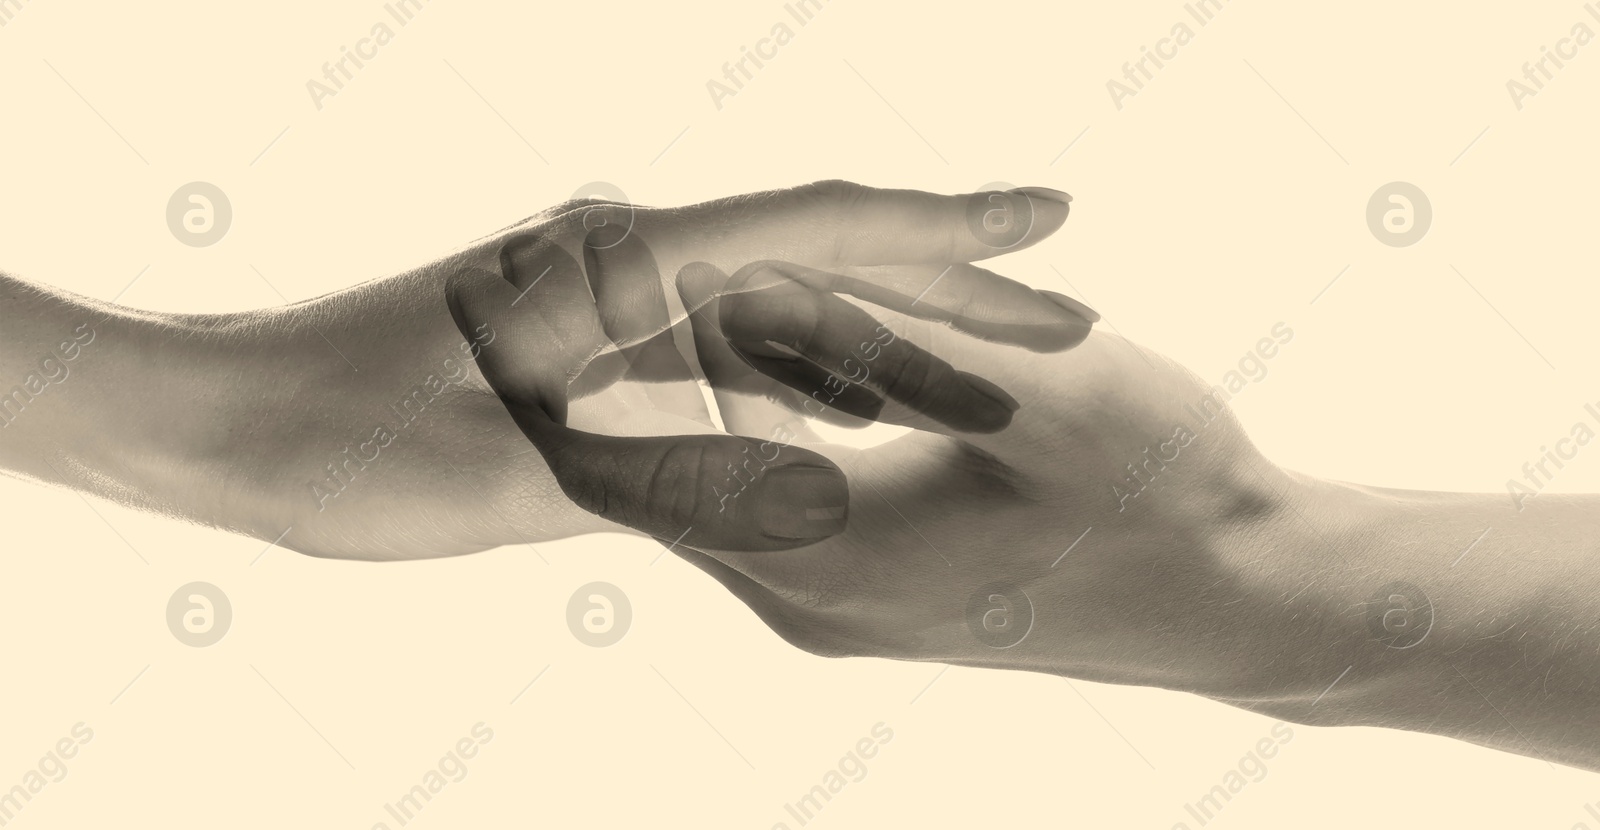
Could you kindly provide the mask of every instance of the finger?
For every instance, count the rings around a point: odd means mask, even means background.
[[[802,436],[801,441],[815,435],[804,424],[811,417],[845,428],[859,428],[871,423],[807,397],[814,390],[821,390],[830,376],[826,371],[806,363],[812,371],[787,386],[757,368],[752,359],[729,343],[719,324],[720,298],[730,282],[728,276],[710,263],[694,262],[681,269],[676,281],[681,300],[686,307],[695,353],[728,431],[751,435],[765,435],[782,429]],[[795,367],[796,372],[804,371],[804,367]]]
[[[695,376],[674,341],[669,308],[655,258],[644,240],[624,226],[610,224],[595,228],[586,236],[583,253],[589,283],[603,331],[619,349],[619,358],[627,364],[626,378],[654,384],[646,389],[647,397],[660,409],[707,424],[711,422]]]
[[[840,327],[855,325],[859,335],[845,335],[842,358],[828,340],[839,346],[840,334],[825,327],[818,342],[823,348],[810,354],[824,364],[803,357],[798,350],[786,352],[768,345],[763,338],[781,342],[784,333],[763,314],[753,313],[730,326],[742,339],[731,342],[721,320],[740,311],[722,311],[727,296],[779,285],[797,288],[780,275],[751,268],[732,282],[706,263],[695,263],[680,271],[679,286],[686,308],[695,309],[690,316],[696,350],[726,423],[740,423],[739,431],[754,435],[779,430],[799,431],[793,415],[856,430],[876,421],[943,433],[995,432],[1007,425],[1016,402],[1009,395],[984,379],[959,372],[903,339],[895,346],[896,337],[859,309],[825,294],[814,301],[831,305],[834,314],[847,316]],[[889,397],[886,370],[903,373],[924,373],[923,384],[936,389],[953,373],[956,383],[925,399],[907,382],[891,385],[901,400]],[[794,313],[781,312],[786,327],[800,326]]]
[[[966,263],[1034,245],[1061,227],[1069,212],[1070,195],[1047,188],[1027,188],[954,195],[872,188],[841,181],[826,181],[784,190],[738,196],[681,208],[655,209],[609,204],[570,209],[556,220],[561,236],[575,243],[597,225],[625,236],[644,236],[671,249],[668,258],[681,263],[686,252],[730,273],[751,263],[778,255],[801,266],[842,271],[841,291],[900,311],[940,320],[980,338],[1019,345],[1037,351],[1060,351],[1086,338],[1085,320],[1091,323],[1099,316],[1082,305],[1052,292],[1037,292]],[[1050,321],[1063,321],[1060,329],[1050,328]]]
[[[944,432],[993,433],[1005,428],[1020,405],[992,382],[955,369],[947,362],[894,333],[863,310],[831,294],[814,290],[764,266],[734,276],[720,303],[719,325],[731,344],[764,373],[821,401],[818,392],[832,396],[823,402],[856,416]],[[832,376],[821,389],[808,388],[807,361]],[[891,411],[885,404],[890,400],[903,406],[905,411]],[[793,351],[786,355],[767,344],[778,344]]]
[[[566,400],[586,397],[619,381],[628,368],[603,330],[584,273],[577,260],[551,236],[526,234],[508,238],[498,252],[500,281],[514,289],[508,294],[495,287],[493,307],[474,306],[477,315],[493,314],[506,321],[506,329],[514,333],[518,342],[526,341],[525,351],[516,355],[523,373],[553,373],[560,377],[559,394],[547,395],[544,401],[552,415],[564,420]],[[516,373],[508,367],[506,377]],[[470,292],[462,297],[477,297]]]
[[[798,547],[842,532],[847,519],[848,487],[842,472],[822,455],[798,447],[721,434],[653,437],[617,437],[597,435],[566,427],[565,369],[534,370],[530,367],[550,366],[552,338],[574,345],[560,349],[565,355],[591,354],[593,346],[549,329],[545,315],[513,303],[520,291],[510,282],[471,275],[456,279],[449,299],[452,316],[465,337],[486,330],[494,333],[477,354],[479,368],[514,420],[538,450],[565,494],[581,507],[611,521],[651,535],[715,549],[761,551]]]
[[[732,435],[696,435],[624,438],[587,433],[555,423],[539,408],[505,400],[514,420],[539,450],[565,494],[579,506],[610,521],[660,538],[676,539],[687,545],[729,550],[770,551],[803,546],[843,532],[847,520],[848,488],[844,474],[823,456],[806,449]]]
[[[802,443],[819,439],[806,422],[814,418],[836,426],[855,429],[867,426],[869,422],[805,397],[804,389],[822,389],[829,376],[827,372],[809,364],[811,372],[796,377],[794,383],[787,385],[758,369],[752,359],[733,347],[720,332],[715,322],[716,307],[714,302],[697,313],[690,326],[700,363],[727,431],[745,435],[792,434]]]
[[[635,370],[652,379],[681,380],[693,377],[687,364],[666,335],[672,323],[655,257],[641,236],[611,224],[591,231],[585,239],[583,251],[586,272],[603,330],[621,350]]]
[[[912,417],[911,413],[898,414],[888,410],[889,401],[862,384],[848,381],[803,357],[775,348],[763,341],[747,341],[740,343],[729,341],[729,346],[752,370],[788,389],[803,393],[797,413],[849,428],[860,428],[879,420],[891,423],[899,423]]]
[[[463,336],[473,343],[494,345],[495,349],[478,348],[474,355],[482,372],[495,374],[506,393],[537,406],[546,407],[553,418],[564,419],[567,413],[567,378],[562,369],[564,356],[558,352],[564,339],[554,334],[554,324],[563,316],[554,302],[527,302],[528,290],[519,288],[499,273],[479,268],[466,268],[451,275],[447,284],[446,300],[453,319]]]
[[[847,266],[835,273],[775,260],[768,265],[784,275],[813,289],[851,296],[917,318],[944,323],[955,330],[983,340],[1020,346],[1036,352],[1056,352],[1070,349],[1085,340],[1100,315],[1087,306],[1059,293],[1037,290],[980,267],[964,263],[944,265]]]
[[[1047,188],[1033,187],[970,194],[944,195],[912,190],[879,189],[842,181],[825,181],[784,190],[708,202],[660,216],[641,216],[641,223],[664,220],[689,241],[690,249],[721,250],[730,256],[716,262],[727,271],[781,251],[785,259],[818,268],[857,265],[971,262],[1030,247],[1061,228],[1069,213],[1070,195]]]

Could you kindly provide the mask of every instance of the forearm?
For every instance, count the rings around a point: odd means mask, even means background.
[[[0,311],[5,323],[0,329],[0,469],[12,474],[55,483],[66,483],[62,445],[73,446],[100,409],[99,398],[84,388],[98,383],[85,377],[105,378],[107,363],[115,359],[115,337],[106,335],[113,308],[95,306],[92,301],[40,287],[0,274]]]
[[[227,330],[235,318],[161,315],[131,310],[0,276],[0,302],[6,322],[0,348],[0,471],[155,509],[163,509],[175,497],[170,484],[196,472],[214,441],[212,396],[219,391],[219,376],[203,345],[209,333]]]
[[[1306,481],[1296,496],[1304,557],[1297,596],[1281,598],[1287,612],[1307,611],[1322,620],[1301,645],[1323,678],[1279,697],[1267,692],[1253,708],[1310,724],[1381,726],[1439,734],[1568,765],[1600,770],[1600,699],[1594,684],[1600,673],[1600,568],[1594,558],[1600,534],[1600,497],[1545,495],[1519,506],[1507,495],[1408,492]],[[1294,584],[1280,579],[1280,592]]]

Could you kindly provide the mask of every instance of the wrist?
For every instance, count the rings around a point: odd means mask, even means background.
[[[1384,490],[1290,474],[1295,484],[1285,493],[1284,507],[1293,521],[1268,554],[1271,560],[1250,570],[1258,608],[1255,625],[1270,632],[1246,658],[1270,668],[1242,695],[1225,701],[1291,721],[1317,725],[1362,725],[1425,730],[1452,706],[1486,711],[1485,702],[1460,672],[1475,663],[1505,665],[1517,662],[1517,656],[1496,653],[1518,645],[1495,635],[1528,623],[1526,610],[1539,604],[1536,587],[1511,579],[1499,569],[1470,566],[1479,535],[1493,524],[1501,507],[1495,496]]]
[[[1328,713],[1326,692],[1352,681],[1352,663],[1370,664],[1383,655],[1383,646],[1374,644],[1366,601],[1389,583],[1407,581],[1376,564],[1384,555],[1377,541],[1386,511],[1382,501],[1356,488],[1278,468],[1258,459],[1242,476],[1254,482],[1246,491],[1254,508],[1212,518],[1211,545],[1218,553],[1224,580],[1232,584],[1218,627],[1222,644],[1196,689],[1200,694],[1277,717],[1308,722],[1313,712]],[[1390,615],[1388,623],[1404,635],[1399,616]],[[1394,637],[1395,646],[1404,645],[1402,637]]]

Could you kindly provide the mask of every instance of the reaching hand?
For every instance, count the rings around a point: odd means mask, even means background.
[[[451,286],[451,308],[463,336],[490,329],[500,338],[478,358],[485,376],[573,502],[610,522],[682,543],[766,551],[808,544],[845,528],[849,486],[844,475],[820,454],[789,446],[779,462],[771,431],[746,432],[787,410],[844,421],[862,417],[908,424],[936,423],[960,431],[993,432],[1009,424],[1016,402],[985,379],[959,370],[891,332],[841,294],[923,319],[938,320],[972,336],[1040,351],[1069,349],[1087,335],[1095,314],[1066,297],[1043,294],[967,263],[1002,251],[995,238],[969,228],[970,206],[993,210],[984,196],[956,197],[832,184],[669,212],[597,204],[533,233],[514,236],[501,250],[500,275],[466,271]],[[1066,219],[1066,201],[1015,193],[990,194],[1026,224],[1005,238],[1008,247],[1034,242]],[[645,383],[647,408],[608,396],[586,408],[589,424],[567,424],[570,398],[620,387],[617,381]],[[678,350],[690,343],[731,436],[714,429],[689,364]],[[691,245],[697,232],[732,241]],[[674,313],[668,294],[680,301],[684,313]]]
[[[235,315],[157,315],[15,286],[29,342],[51,342],[88,323],[100,339],[72,365],[73,378],[7,426],[4,466],[25,474],[323,556],[378,559],[442,556],[605,530],[631,529],[696,543],[758,549],[799,545],[842,529],[847,483],[823,456],[792,449],[786,474],[769,476],[730,505],[712,490],[770,436],[748,430],[784,405],[737,394],[767,382],[733,356],[700,343],[726,428],[747,438],[719,434],[704,402],[697,374],[676,347],[675,324],[692,355],[685,308],[703,319],[728,290],[725,273],[758,282],[776,266],[795,270],[819,304],[817,345],[848,349],[859,331],[830,329],[836,319],[865,326],[864,313],[829,291],[964,322],[974,334],[1035,348],[1065,349],[1086,336],[1090,323],[1069,299],[1039,294],[965,262],[1033,244],[1062,226],[1068,211],[1065,194],[1039,190],[958,197],[828,182],[667,210],[583,201],[562,205],[415,271],[291,306]],[[929,379],[958,379],[963,387],[931,400],[910,399],[909,410],[947,419],[983,412],[968,428],[994,429],[1010,418],[984,381],[944,370]],[[733,320],[728,332],[756,355],[763,333]],[[992,230],[983,220],[996,199],[1010,223]]]
[[[785,638],[816,654],[872,656],[1034,670],[1108,681],[1241,694],[1274,672],[1284,681],[1287,668],[1262,657],[1283,651],[1268,639],[1287,636],[1294,607],[1277,616],[1258,613],[1263,604],[1240,599],[1270,587],[1243,585],[1248,563],[1266,550],[1283,518],[1289,476],[1258,455],[1218,396],[1180,366],[1113,335],[1097,332],[1075,350],[1057,354],[1030,354],[958,337],[942,338],[942,354],[1013,396],[1019,405],[1007,428],[991,432],[960,431],[935,423],[864,452],[821,446],[783,452],[820,452],[835,460],[851,479],[851,518],[846,532],[796,551],[675,550],[722,582]]]

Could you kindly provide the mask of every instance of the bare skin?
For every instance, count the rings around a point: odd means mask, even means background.
[[[1508,496],[1383,490],[1323,480],[1281,469],[1259,454],[1228,412],[1205,403],[1212,390],[1180,366],[1113,335],[1099,331],[1070,353],[1025,355],[948,337],[940,353],[1014,393],[1022,405],[1007,430],[982,436],[916,432],[867,451],[819,447],[851,476],[851,522],[845,533],[804,548],[764,554],[710,549],[682,554],[733,591],[791,644],[828,656],[870,656],[1029,671],[1190,692],[1282,719],[1317,725],[1368,725],[1434,733],[1571,766],[1600,770],[1600,697],[1593,693],[1600,660],[1593,635],[1600,620],[1600,580],[1593,565],[1593,540],[1600,537],[1600,497],[1542,495],[1519,512]],[[1130,499],[1125,485],[1131,463],[1147,486]],[[1012,629],[986,634],[976,607]]]
[[[444,556],[605,531],[681,533],[680,504],[642,511],[625,508],[652,495],[636,487],[635,467],[650,468],[685,441],[736,454],[746,445],[714,428],[694,373],[671,346],[617,354],[671,327],[672,278],[690,262],[732,272],[753,261],[775,259],[841,271],[906,261],[911,275],[1002,252],[970,237],[965,220],[968,197],[864,190],[837,181],[660,210],[580,202],[559,206],[412,271],[290,306],[226,315],[169,315],[122,308],[0,277],[6,323],[0,329],[0,424],[0,470],[233,531],[317,556],[382,560]],[[511,361],[552,417],[575,429],[562,434],[573,451],[546,458],[532,448],[482,374],[481,362]],[[973,316],[1026,323],[1064,349],[1087,335],[1091,323],[1046,296],[988,272],[970,276],[1008,296]],[[768,548],[802,543],[762,536],[756,499],[742,499],[743,513],[722,511],[708,494],[693,539]],[[590,232],[606,227],[630,231],[619,252],[643,251],[653,269],[647,280],[624,266],[601,267],[613,249],[585,243]],[[1025,247],[1053,233],[1067,218],[1066,202],[1035,196]],[[714,454],[660,489],[696,494],[695,476],[720,479],[727,462]],[[631,488],[608,502],[623,514],[602,515],[573,503],[566,488],[604,495],[612,488]],[[744,400],[720,413],[729,431],[740,432],[772,404]],[[920,304],[936,311],[960,282],[949,277]],[[892,264],[872,277],[892,286],[906,277]],[[458,320],[463,309],[493,315],[495,325]],[[597,434],[634,439],[594,447]],[[842,506],[843,474],[830,472]],[[69,358],[61,348],[83,337]]]
[[[1379,726],[1429,732],[1578,767],[1600,769],[1595,598],[1600,594],[1589,548],[1600,533],[1600,498],[1541,496],[1519,510],[1506,496],[1384,491],[1284,471],[1260,455],[1203,383],[1174,363],[1109,334],[1088,332],[1094,313],[959,264],[1007,251],[965,234],[969,200],[826,185],[637,215],[628,243],[596,238],[582,206],[565,206],[414,272],[287,308],[201,319],[128,311],[4,280],[0,370],[39,391],[6,411],[0,465],[14,473],[263,538],[314,555],[377,559],[429,557],[615,529],[685,540],[672,549],[719,580],[792,644],[819,654],[872,656],[1033,671],[1182,690],[1300,723]],[[775,537],[757,507],[776,470],[800,459],[810,483],[771,503],[842,494],[841,512],[821,501]],[[805,424],[815,418],[899,422],[915,431],[868,451],[817,443]],[[349,464],[403,397],[427,384],[436,389],[371,460]],[[696,375],[709,380],[723,427],[757,441],[762,463],[750,468],[700,401]],[[1031,245],[1065,221],[1065,201],[1039,200]],[[843,310],[828,294],[849,293],[878,308]],[[1121,487],[1132,473],[1143,483],[1136,497]],[[737,489],[720,471],[738,462]]]

